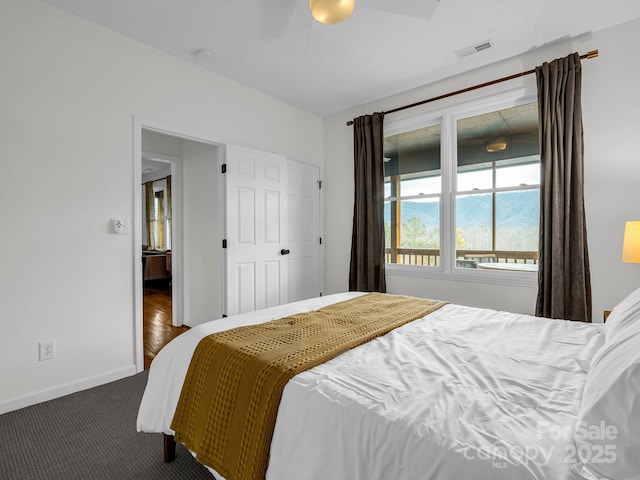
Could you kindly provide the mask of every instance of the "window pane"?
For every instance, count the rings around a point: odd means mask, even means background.
[[[468,171],[459,171],[457,178],[457,191],[471,191],[477,189],[489,189],[493,187],[493,169],[491,166],[487,168],[472,169]]]
[[[457,120],[457,144],[456,187],[458,192],[471,192],[475,190],[485,190],[491,193],[465,194],[456,196],[456,266],[461,267],[489,267],[481,263],[513,263],[534,262],[538,246],[539,190],[529,188],[540,185],[537,104],[532,103]],[[495,189],[511,189],[507,192],[500,192]]]
[[[441,190],[441,178],[439,170],[435,172],[430,172],[433,176],[424,176],[417,178],[413,178],[405,176],[401,177],[400,188],[400,193],[402,197],[432,194],[439,194]]]
[[[152,220],[159,221],[163,220],[164,216],[164,192],[165,191],[162,190],[154,192],[153,213]]]
[[[509,164],[536,161],[539,154],[538,137],[538,118],[537,103],[532,103],[461,119],[457,121],[457,173],[461,174],[470,170],[487,168],[493,165],[499,166],[504,161]],[[515,163],[513,159],[521,159]],[[481,186],[475,188],[487,188]],[[459,191],[464,190],[459,187]]]
[[[386,201],[384,208],[385,232],[385,245],[387,253],[387,262],[394,263],[439,266],[440,230],[440,196],[442,189],[441,184],[440,149],[440,125],[432,125],[412,131],[386,137],[384,146],[385,166],[385,198],[395,198],[395,201]],[[436,195],[436,197],[414,198],[422,195]]]
[[[391,211],[392,205],[395,205],[395,202],[384,201],[384,215],[385,241],[385,248],[388,249],[391,247]]]
[[[439,231],[440,229],[440,201],[426,200],[418,200],[402,201],[401,206],[400,248],[412,249],[439,249],[440,245]]]
[[[533,157],[533,163],[529,163],[503,166],[499,166],[496,170],[496,187],[500,188],[505,187],[509,187],[531,185],[540,185],[540,167],[539,156]]]
[[[384,186],[384,197],[385,199],[390,197],[391,195],[391,185],[390,181],[385,181]]]
[[[496,249],[508,251],[526,251],[537,252],[538,248],[539,214],[539,189],[507,192],[496,193]]]
[[[408,200],[400,202],[400,233],[399,248],[434,248],[439,249],[440,245],[439,231],[440,225],[440,204],[439,200],[429,199],[423,200]],[[384,202],[384,209],[385,237],[385,248],[391,248],[391,209],[395,208],[396,202]]]
[[[489,194],[461,195],[456,198],[456,250],[473,250],[492,251],[492,223],[493,219],[492,198],[493,194]]]
[[[440,171],[440,136],[441,128],[439,124],[387,137],[384,139],[385,177],[400,176],[419,176],[425,172],[431,172]]]

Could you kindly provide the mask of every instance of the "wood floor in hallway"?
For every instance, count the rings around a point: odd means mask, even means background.
[[[176,327],[172,326],[171,311],[171,287],[163,284],[154,284],[152,285],[146,285],[144,289],[143,306],[144,350],[144,368],[148,369],[152,361],[161,348],[174,338],[190,328],[186,326]]]

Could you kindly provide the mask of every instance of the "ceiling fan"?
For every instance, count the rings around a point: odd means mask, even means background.
[[[436,7],[439,0],[397,0],[393,1],[385,0],[357,0],[366,7],[391,13],[427,19],[431,16]],[[356,0],[309,0],[309,5],[312,15],[317,22],[324,24],[335,24],[343,21],[350,17],[353,12]]]
[[[430,18],[441,0],[309,0],[308,8],[315,22],[310,23],[327,24],[333,24],[341,22],[350,17],[353,12],[361,8],[375,10],[393,14],[419,18],[426,20]],[[262,0],[260,16],[261,20],[261,37],[270,39],[279,38],[287,31],[295,10],[302,8],[304,3],[300,0]]]

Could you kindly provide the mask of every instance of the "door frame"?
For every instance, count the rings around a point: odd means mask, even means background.
[[[132,262],[133,266],[134,326],[134,356],[137,374],[144,370],[143,287],[141,254],[142,246],[142,131],[147,130],[183,139],[211,145],[217,147],[224,143],[220,140],[207,135],[191,132],[187,130],[134,116],[133,121],[133,216],[132,229],[133,255]],[[166,157],[155,155],[159,159],[163,159],[171,162],[172,179],[172,213],[172,224],[172,325],[182,325],[184,309],[184,276],[182,230],[182,162],[172,157]]]

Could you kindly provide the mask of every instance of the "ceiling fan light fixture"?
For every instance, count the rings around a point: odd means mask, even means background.
[[[337,24],[349,18],[353,12],[355,0],[310,0],[309,3],[311,12],[314,19],[320,23],[325,24]]]
[[[499,138],[487,144],[485,148],[488,153],[492,153],[505,150],[507,147],[507,142],[504,136]]]

